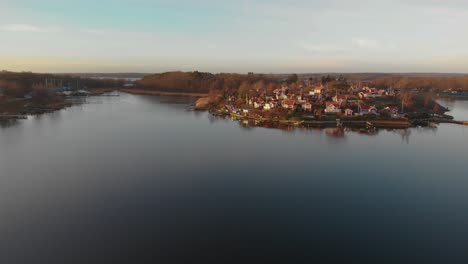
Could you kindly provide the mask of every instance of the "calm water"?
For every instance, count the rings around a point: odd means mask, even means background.
[[[380,131],[374,136],[355,132],[335,133],[329,130],[284,130],[246,127],[236,122],[211,117],[206,113],[187,111],[192,99],[123,95],[119,97],[98,97],[89,99],[87,104],[0,127],[0,263],[202,263],[207,261],[243,263],[248,262],[263,263],[281,259],[288,263],[317,260],[321,263],[464,263],[468,260],[468,126],[442,125],[436,129],[412,129],[404,131]],[[454,103],[456,113],[468,117],[468,101]]]

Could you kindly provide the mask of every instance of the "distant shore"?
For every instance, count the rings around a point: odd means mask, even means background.
[[[174,92],[156,91],[152,90],[134,89],[122,89],[119,91],[131,94],[146,95],[153,95],[172,96],[178,96],[197,97],[206,97],[209,95],[206,93],[196,93],[178,92]]]

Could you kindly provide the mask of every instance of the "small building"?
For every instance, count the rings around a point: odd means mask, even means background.
[[[377,110],[375,106],[359,106],[359,114],[362,115],[373,114],[377,114]]]
[[[314,95],[320,95],[324,93],[324,87],[322,86],[316,86],[314,89]]]
[[[398,114],[399,110],[398,107],[392,106],[394,107],[387,107],[383,109],[385,110],[392,114]]]
[[[274,107],[274,104],[270,103],[266,103],[263,107],[263,110],[270,110],[274,109],[275,105]]]
[[[333,101],[336,102],[340,103],[341,104],[346,102],[347,100],[347,96],[345,95],[337,95],[333,97]]]
[[[254,102],[254,107],[255,109],[259,109],[263,108],[265,104],[264,101],[258,101]]]
[[[326,104],[325,113],[341,113],[341,111],[340,104],[335,102],[327,102]]]
[[[294,110],[295,105],[295,101],[293,100],[283,100],[282,105],[283,108],[286,109],[290,110]]]
[[[312,104],[307,102],[305,102],[301,104],[302,110],[308,112],[312,112]]]
[[[398,107],[387,107],[382,111],[386,111],[391,117],[392,118],[400,118],[403,116],[399,114],[399,110]]]
[[[354,112],[352,109],[348,108],[346,109],[345,110],[345,116],[350,117],[352,117]]]

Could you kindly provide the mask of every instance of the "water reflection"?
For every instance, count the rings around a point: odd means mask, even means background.
[[[0,132],[0,249],[17,258],[30,257],[25,263],[88,263],[96,256],[104,263],[133,258],[137,249],[139,255],[151,255],[162,263],[175,263],[161,259],[163,254],[195,258],[178,263],[200,262],[196,255],[258,254],[274,260],[279,256],[285,256],[285,263],[295,262],[297,255],[345,256],[348,261],[364,263],[370,258],[377,259],[373,262],[405,263],[405,257],[427,256],[431,261],[440,256],[438,263],[455,263],[446,257],[466,254],[468,226],[468,187],[466,154],[468,143],[462,126],[442,125],[437,129],[417,128],[398,130],[337,127],[325,128],[282,126],[212,117],[207,112],[187,112],[188,105],[164,103],[157,97],[124,95],[111,98],[87,98],[89,103],[64,110],[59,113],[23,121]],[[39,254],[59,261],[38,261],[35,257]],[[4,259],[6,254],[0,253],[0,263],[16,263]],[[307,263],[323,263],[328,261],[303,261]],[[429,263],[419,259],[410,263]]]
[[[0,128],[6,128],[17,125],[19,121],[15,119],[8,119],[6,120],[0,120]]]

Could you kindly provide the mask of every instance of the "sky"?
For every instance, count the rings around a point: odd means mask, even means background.
[[[290,0],[286,1],[274,0],[196,0],[79,0],[0,0],[0,70],[47,72],[159,72],[177,70],[187,71],[289,73],[334,72],[445,72],[468,73],[468,36],[466,29],[468,22],[468,0]]]

